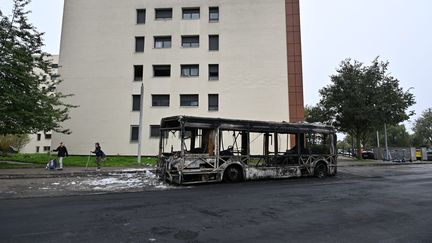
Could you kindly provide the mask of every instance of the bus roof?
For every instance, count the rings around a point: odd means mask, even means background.
[[[219,127],[224,130],[250,131],[251,132],[272,132],[287,133],[308,132],[331,133],[335,133],[334,127],[322,124],[314,123],[289,123],[284,121],[282,122],[260,121],[248,120],[204,117],[186,116],[172,116],[163,118],[161,119],[161,130],[178,129],[183,127],[204,128],[214,128]]]

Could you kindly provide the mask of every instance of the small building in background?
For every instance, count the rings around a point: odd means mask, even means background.
[[[47,131],[47,132],[42,131],[35,134],[29,134],[30,141],[18,152],[23,153],[48,153],[51,149],[52,136],[52,132],[51,131]],[[52,68],[53,74],[51,77],[52,80],[59,78],[58,73],[58,55],[53,55],[49,58],[52,60]]]

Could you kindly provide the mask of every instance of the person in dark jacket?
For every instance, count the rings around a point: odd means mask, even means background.
[[[90,152],[93,153],[97,156],[96,157],[97,171],[100,171],[100,167],[101,163],[105,156],[104,152],[101,149],[101,147],[99,143],[95,143],[95,150]]]
[[[56,149],[52,151],[57,152],[57,154],[59,161],[59,166],[58,170],[62,170],[63,168],[63,159],[69,155],[67,149],[64,145],[62,141],[59,145],[60,146]]]

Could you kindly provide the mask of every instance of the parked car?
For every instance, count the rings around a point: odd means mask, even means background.
[[[362,158],[365,159],[375,159],[374,153],[371,151],[363,151],[362,154]]]

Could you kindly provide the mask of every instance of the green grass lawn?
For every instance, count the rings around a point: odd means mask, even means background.
[[[107,156],[106,160],[102,164],[102,166],[109,167],[121,167],[144,166],[152,166],[156,164],[157,158],[155,157],[142,157],[141,164],[137,164],[137,158],[132,156]],[[8,156],[0,156],[0,161],[7,161],[26,162],[45,166],[48,160],[58,158],[54,155],[50,156],[47,154],[15,154]],[[87,162],[89,158],[88,156],[69,156],[64,159],[64,166],[85,167]],[[0,168],[18,168],[22,167],[25,168],[29,168],[28,166],[22,165],[17,166],[13,165],[6,165],[2,164]],[[89,166],[94,167],[96,164],[94,155],[90,157]]]

